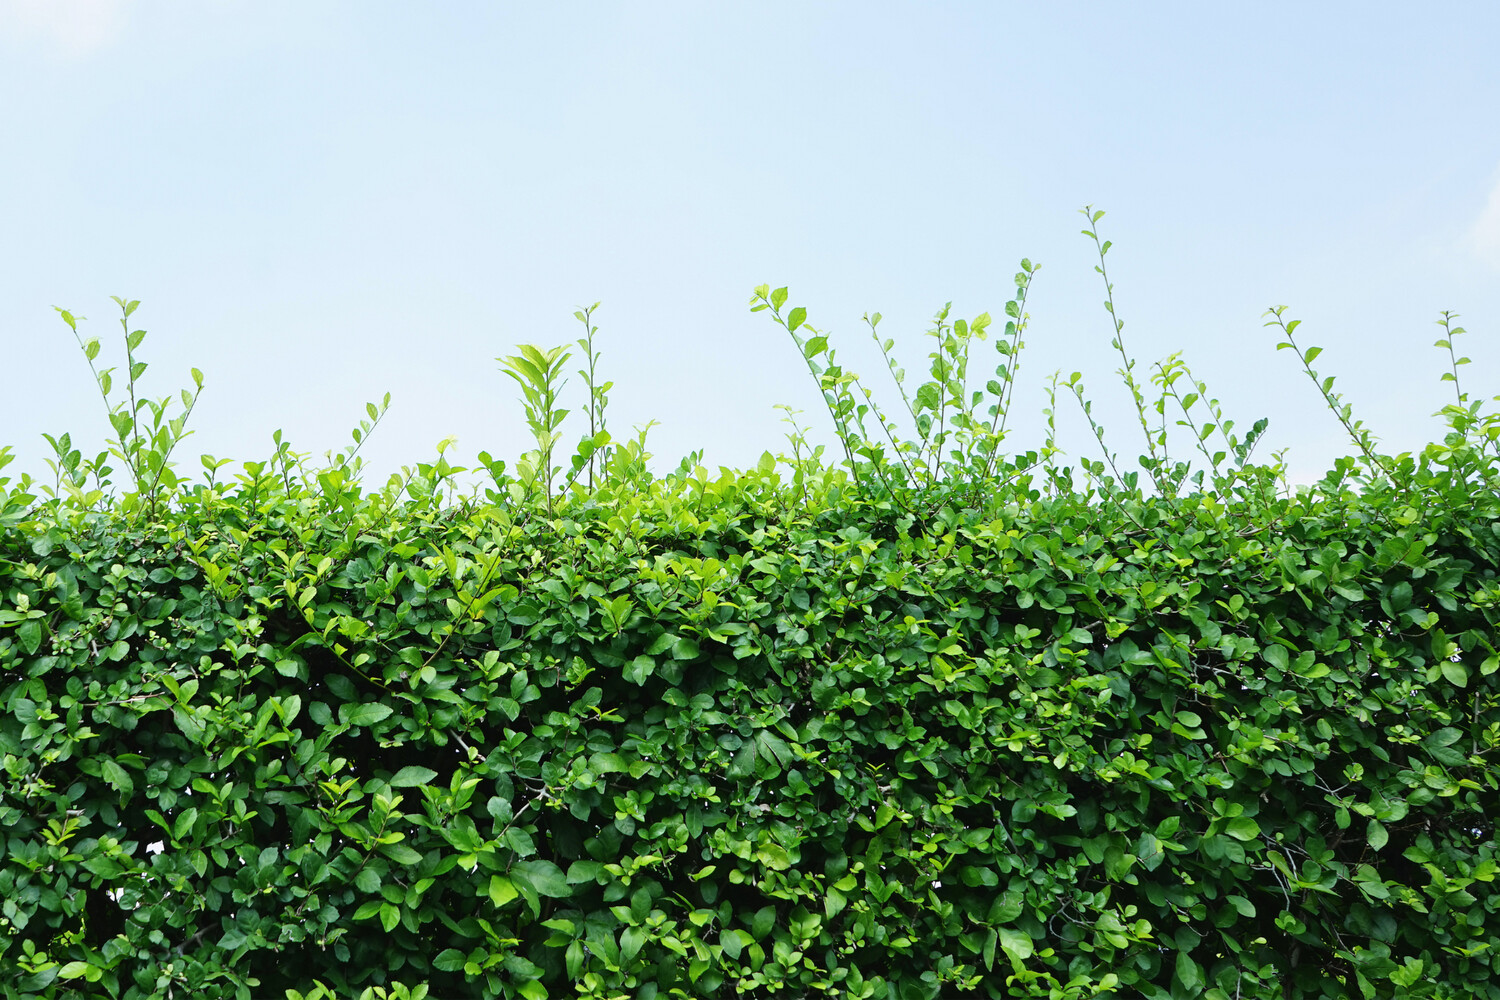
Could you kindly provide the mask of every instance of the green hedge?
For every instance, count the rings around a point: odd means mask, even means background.
[[[1499,996],[1495,828],[1500,711],[1495,635],[1500,504],[1459,509],[1303,498],[1248,515],[1201,496],[1106,506],[1065,497],[977,508],[942,502],[910,512],[834,490],[792,507],[773,471],[733,477],[681,477],[556,514],[332,503],[309,495],[198,494],[153,523],[80,512],[7,530],[0,555],[0,751],[4,758],[1,979],[6,996],[273,996],[424,983],[431,997],[657,996],[1054,997]]]
[[[1266,315],[1358,450],[1311,487],[1291,488],[1282,461],[1251,462],[1265,418],[1240,431],[1177,354],[1138,379],[1116,311],[1095,210],[1085,208],[1117,352],[1147,452],[1126,472],[1074,373],[1048,380],[1044,442],[1022,453],[1005,444],[1035,265],[1023,259],[988,376],[976,351],[993,319],[934,317],[928,379],[911,392],[877,313],[866,318],[898,391],[885,410],[782,288],[758,287],[750,303],[791,337],[833,421],[836,461],[792,419],[791,456],[765,454],[755,469],[710,476],[693,454],[665,478],[651,473],[645,435],[611,436],[591,307],[579,311],[587,429],[569,457],[559,452],[564,349],[522,345],[498,362],[518,386],[535,448],[506,463],[478,453],[493,486],[459,495],[446,451],[366,490],[358,453],[390,398],[319,468],[275,433],[272,455],[219,482],[226,460],[202,456],[204,483],[191,484],[172,461],[204,381],[196,369],[177,413],[142,391],[135,301],[117,298],[126,347],[122,398],[74,314],[59,310],[91,366],[115,434],[92,460],[65,435],[50,437],[52,482],[0,477],[0,989],[5,997],[480,998],[836,997],[857,1000],[987,998],[1500,998],[1496,833],[1500,783],[1500,416],[1461,388],[1452,313],[1442,314],[1446,435],[1415,454],[1384,455],[1277,306]],[[1059,390],[1074,397],[1102,456],[1067,465],[1056,437]]]

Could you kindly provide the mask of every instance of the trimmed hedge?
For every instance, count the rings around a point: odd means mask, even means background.
[[[1500,997],[1496,872],[1500,507],[1491,496],[1454,508],[1399,492],[1313,495],[1236,509],[1203,495],[1104,504],[1019,490],[977,506],[953,493],[912,509],[846,492],[837,473],[796,497],[768,469],[711,480],[701,471],[541,510],[275,488],[196,489],[154,520],[66,509],[11,525],[0,542],[1,986],[5,996],[317,996],[378,986],[428,997],[1342,997]]]

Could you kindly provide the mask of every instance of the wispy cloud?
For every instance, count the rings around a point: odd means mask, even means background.
[[[1473,248],[1481,258],[1497,269],[1500,269],[1500,176],[1489,194],[1487,203],[1470,233]]]
[[[86,56],[107,46],[118,38],[125,23],[128,0],[0,0],[0,34],[22,43],[50,45],[57,54],[69,58]]]

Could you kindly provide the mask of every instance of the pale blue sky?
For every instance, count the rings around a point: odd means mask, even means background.
[[[1500,393],[1500,69],[1500,4],[1377,4],[427,4],[0,0],[0,435],[31,472],[44,472],[42,431],[67,431],[96,451],[108,430],[84,360],[52,305],[85,314],[113,364],[122,352],[110,294],[140,298],[150,393],[179,389],[195,365],[208,381],[180,457],[264,458],[277,427],[303,452],[342,448],[366,401],[392,393],[392,410],[364,453],[380,478],[454,434],[460,460],[482,449],[510,459],[528,445],[515,392],[493,360],[520,342],[557,345],[581,334],[572,309],[598,300],[603,375],[616,383],[609,416],[617,437],[649,419],[659,469],[701,446],[707,465],[743,465],[786,447],[777,402],[798,406],[827,441],[827,417],[790,341],[746,303],[757,283],[783,284],[883,400],[895,397],[859,316],[878,310],[915,378],[930,315],[949,299],[960,316],[1002,310],[1020,257],[1040,261],[1011,439],[1018,451],[1038,445],[1045,375],[1081,369],[1120,453],[1139,452],[1078,207],[1100,205],[1127,343],[1142,366],[1180,349],[1240,423],[1273,418],[1263,455],[1285,445],[1301,479],[1350,446],[1260,316],[1283,302],[1356,406],[1391,450],[1417,447],[1440,429],[1429,415],[1447,400],[1433,322],[1444,308],[1462,313],[1472,392]],[[1066,442],[1092,455],[1073,406],[1060,412]]]

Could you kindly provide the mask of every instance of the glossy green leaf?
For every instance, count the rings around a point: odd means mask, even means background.
[[[392,776],[389,782],[393,788],[418,787],[431,784],[438,776],[436,770],[418,765],[408,765],[401,768],[396,774]]]
[[[351,704],[340,705],[339,716],[341,722],[348,725],[365,727],[372,726],[389,717],[393,711],[389,706],[377,703]]]
[[[488,895],[492,903],[498,908],[517,898],[518,893],[510,879],[500,875],[492,875],[489,881]]]

